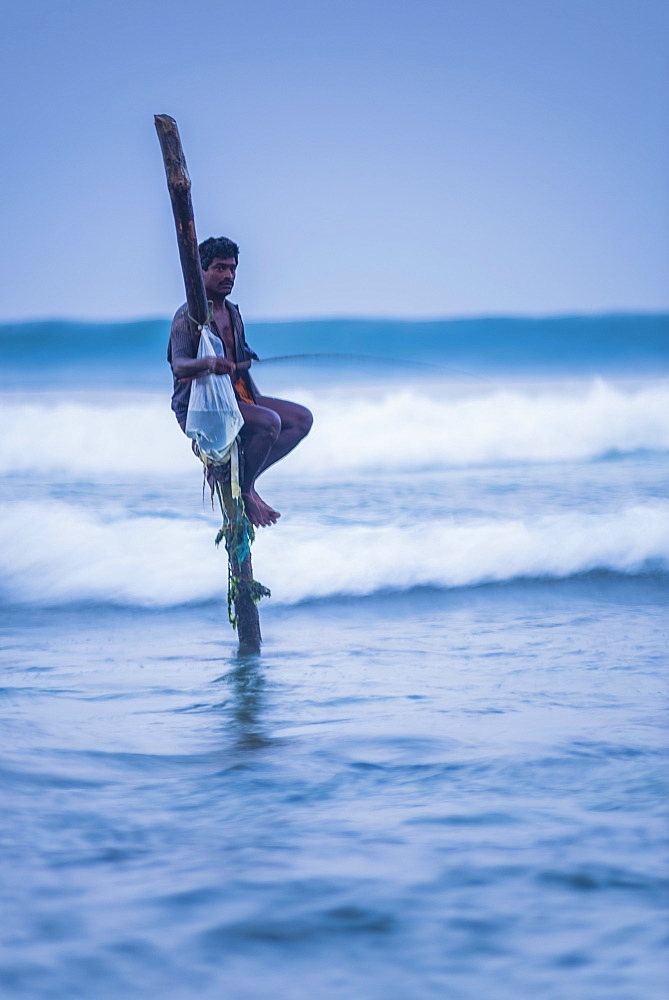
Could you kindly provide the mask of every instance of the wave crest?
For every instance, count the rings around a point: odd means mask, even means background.
[[[669,449],[669,387],[654,385],[630,393],[599,381],[576,393],[503,390],[449,398],[449,388],[387,390],[380,398],[366,399],[349,391],[318,396],[299,389],[295,395],[314,410],[316,421],[311,437],[274,474],[333,476],[349,471],[411,469],[508,463],[596,459],[607,454]],[[108,406],[69,402],[42,402],[0,405],[0,474],[39,473],[92,478],[100,476],[172,475],[194,471],[193,458],[165,400],[147,399],[141,402]]]
[[[406,590],[417,586],[460,587],[524,577],[558,579],[599,569],[634,575],[652,569],[669,572],[669,505],[648,504],[607,515],[587,515],[574,512],[531,519],[438,521],[407,527],[401,525],[328,527],[311,522],[281,526],[260,534],[254,550],[255,575],[272,589],[274,603],[290,604],[308,599],[345,595],[366,595],[385,590]],[[161,607],[221,599],[226,583],[225,552],[214,549],[214,522],[154,517],[105,517],[66,503],[15,503],[0,516],[0,593],[5,604],[56,606],[84,602]]]

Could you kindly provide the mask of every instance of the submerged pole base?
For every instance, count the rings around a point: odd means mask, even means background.
[[[253,591],[253,573],[250,553],[244,560],[236,573],[237,566],[232,566],[233,574],[240,581],[234,597],[235,612],[240,650],[249,651],[260,651],[262,640],[258,610],[255,595]]]
[[[261,598],[271,596],[269,590],[253,578],[253,572],[250,548],[254,538],[254,530],[245,514],[242,500],[238,493],[233,495],[238,471],[233,464],[238,461],[236,450],[233,445],[229,476],[214,474],[210,479],[206,471],[211,464],[198,448],[196,452],[205,465],[205,477],[212,488],[212,497],[217,496],[223,517],[223,524],[216,538],[216,546],[224,539],[228,558],[228,614],[233,627],[237,629],[240,650],[248,652],[258,652],[262,641],[257,604]]]

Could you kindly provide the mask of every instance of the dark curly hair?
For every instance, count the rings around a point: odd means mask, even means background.
[[[202,269],[207,270],[214,259],[218,257],[224,259],[233,258],[238,262],[239,252],[239,248],[237,244],[225,237],[215,238],[211,237],[199,244],[199,251]]]

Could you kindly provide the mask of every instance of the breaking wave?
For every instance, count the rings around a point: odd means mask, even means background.
[[[388,390],[374,398],[363,398],[363,390],[319,395],[299,389],[297,396],[313,409],[317,420],[311,436],[274,474],[330,476],[349,471],[409,469],[503,463],[591,460],[614,453],[669,449],[669,386],[652,384],[630,392],[598,380],[576,391],[500,389],[466,396],[453,396],[445,385],[439,392],[418,387]],[[139,401],[110,405],[46,400],[41,397],[33,403],[0,403],[0,474],[38,473],[92,479],[98,476],[193,473],[193,458],[163,398],[145,396]]]
[[[614,514],[596,515],[571,512],[529,519],[427,521],[419,526],[328,526],[307,520],[259,533],[254,550],[255,575],[273,590],[273,603],[291,604],[309,599],[348,595],[367,595],[386,590],[402,591],[421,586],[448,588],[507,581],[517,578],[558,579],[597,570],[629,574],[669,571],[669,505],[657,503],[632,507]],[[85,602],[160,608],[221,599],[226,581],[226,553],[214,549],[214,521],[102,515],[71,504],[16,502],[0,516],[0,600],[9,605],[56,606]]]

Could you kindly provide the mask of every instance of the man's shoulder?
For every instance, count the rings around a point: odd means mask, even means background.
[[[179,307],[176,311],[172,320],[172,327],[174,328],[175,324],[180,324],[187,320],[188,316],[188,306],[187,302]]]
[[[188,307],[186,302],[176,312],[171,324],[168,348],[168,361],[172,362],[173,357],[194,357],[197,351],[197,334],[188,316]]]

